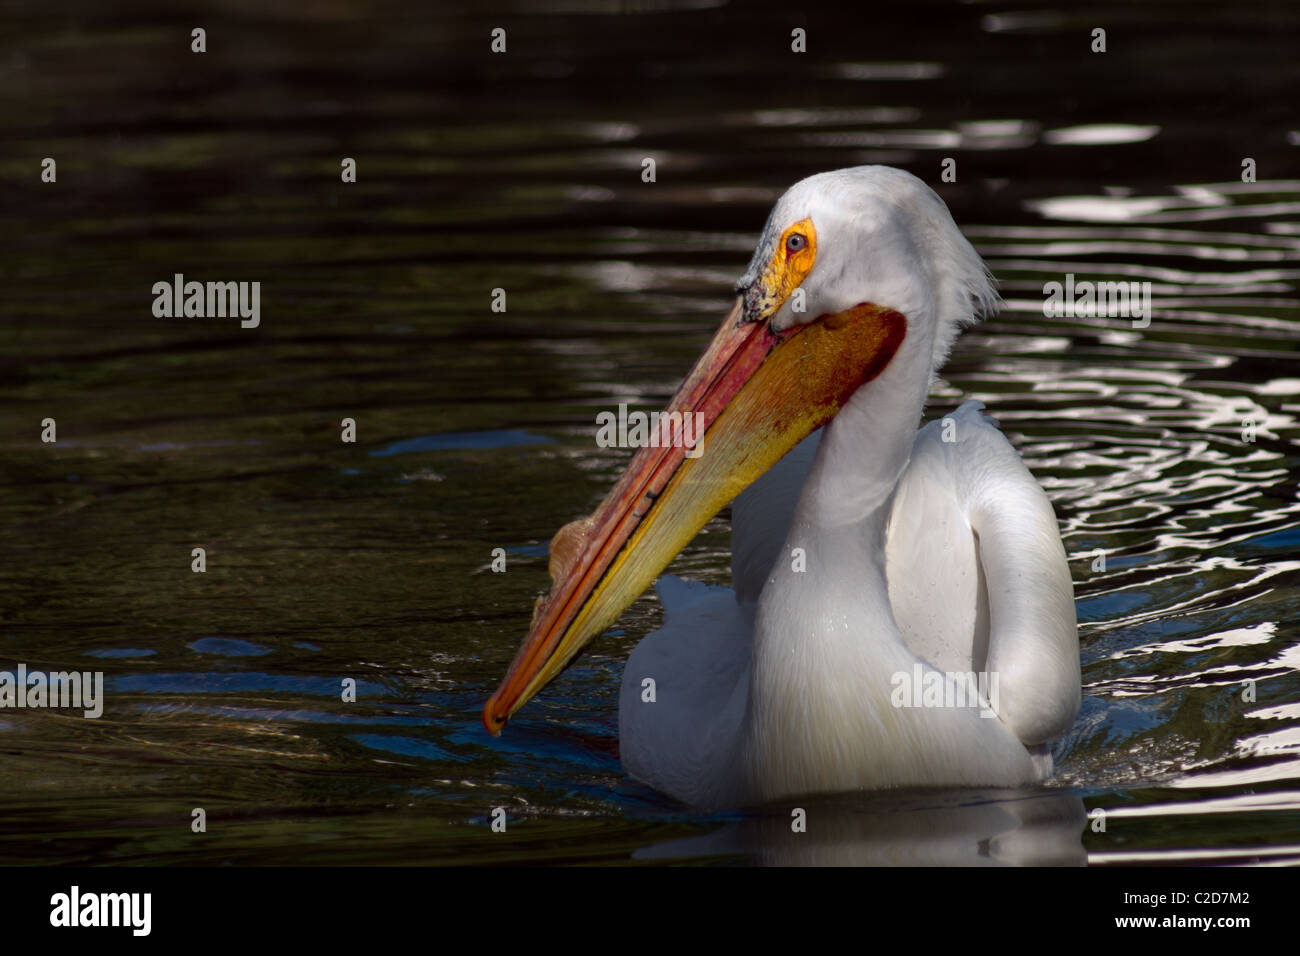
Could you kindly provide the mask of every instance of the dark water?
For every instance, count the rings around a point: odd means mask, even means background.
[[[899,4],[869,14],[701,3],[372,4],[336,2],[298,12],[238,1],[184,13],[165,3],[0,6],[0,668],[104,670],[108,702],[97,721],[70,711],[0,710],[0,863],[464,863],[533,861],[1238,863],[1300,861],[1300,507],[1296,504],[1300,394],[1300,186],[1296,8],[1288,4]],[[617,757],[616,699],[623,659],[660,616],[651,594],[493,741],[477,716],[526,629],[552,532],[601,498],[628,454],[595,447],[595,413],[621,403],[660,408],[714,329],[774,197],[805,174],[865,162],[903,166],[937,187],[1002,284],[1004,313],[961,339],[931,405],[939,413],[966,397],[983,399],[1053,497],[1075,573],[1086,696],[1080,720],[1059,749],[1060,785],[1043,793],[866,795],[815,801],[820,828],[794,843],[783,815],[695,816],[622,775]],[[1078,277],[1153,282],[1154,318],[1141,330],[1123,318],[1043,318],[1043,283]],[[151,287],[175,275],[262,282],[261,320],[154,318]],[[728,584],[728,524],[725,512],[674,563],[676,574]],[[508,832],[489,831],[492,807],[508,808]],[[507,54],[491,55],[489,32],[507,28]],[[189,52],[192,27],[207,29],[208,53]],[[808,30],[808,53],[790,52],[791,28]],[[341,158],[357,159],[357,183],[340,183]],[[957,159],[957,183],[939,182],[944,157]],[[45,156],[57,158],[57,183],[39,181]],[[508,573],[490,572],[492,549],[507,550]],[[42,419],[57,420],[57,444],[40,442]],[[194,807],[207,810],[207,834],[190,832]],[[1107,53],[1088,50],[1096,26],[1107,29]],[[189,570],[194,547],[207,549],[207,573]],[[342,418],[356,420],[357,443],[340,442]],[[340,701],[342,679],[357,680],[357,702]],[[645,157],[657,160],[657,182],[640,181]],[[490,310],[495,288],[507,290],[507,312]]]

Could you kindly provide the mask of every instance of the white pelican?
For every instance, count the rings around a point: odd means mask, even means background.
[[[1080,663],[1071,577],[1051,504],[1012,446],[972,401],[916,432],[930,385],[959,331],[996,305],[990,275],[938,196],[918,179],[896,168],[866,166],[811,176],[787,190],[771,212],[730,314],[669,405],[669,412],[702,412],[706,429],[698,458],[677,447],[642,447],[595,514],[563,527],[551,543],[552,592],[535,607],[531,630],[482,717],[494,734],[636,598],[712,516],[733,499],[733,590],[661,581],[666,625],[636,646],[625,669],[620,706],[620,756],[631,775],[686,803],[709,808],[750,805],[802,794],[909,786],[1022,786],[1051,774],[1050,744],[1072,725],[1080,703]],[[941,690],[954,673],[990,674],[984,706],[900,706],[899,690],[914,677]]]

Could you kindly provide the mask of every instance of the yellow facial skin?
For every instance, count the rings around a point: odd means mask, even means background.
[[[784,229],[769,262],[759,279],[751,289],[750,300],[746,302],[748,320],[766,321],[781,308],[811,271],[815,262],[817,240],[815,226],[810,218],[806,218]]]

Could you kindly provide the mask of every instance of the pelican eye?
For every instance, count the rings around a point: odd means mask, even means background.
[[[806,247],[807,243],[806,237],[798,233],[792,233],[787,237],[785,245],[788,253],[797,253]]]

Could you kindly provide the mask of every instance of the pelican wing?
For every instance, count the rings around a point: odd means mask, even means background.
[[[664,626],[643,639],[631,653],[623,674],[619,711],[620,756],[625,770],[637,779],[694,806],[724,806],[739,797],[741,784],[736,753],[749,692],[749,665],[753,631],[753,608],[739,605],[732,590],[664,575],[656,584],[665,615]]]
[[[1041,777],[1051,769],[1045,744],[1061,736],[1073,722],[1080,702],[1080,668],[1072,582],[1050,502],[1013,447],[973,400],[920,430],[894,497],[886,546],[886,570],[894,617],[909,651],[940,671],[999,673],[997,710],[1001,723],[1027,747]],[[820,443],[820,431],[806,440],[738,497],[733,506],[733,591],[664,576],[657,587],[665,610],[664,627],[645,638],[629,657],[620,697],[620,733],[623,764],[631,775],[692,805],[722,806],[745,794],[738,749],[748,696],[755,604],[780,555],[795,507]]]
[[[899,484],[891,515],[886,552],[890,598],[897,624],[911,650],[940,670],[998,674],[997,716],[1030,748],[1059,738],[1072,724],[1080,704],[1080,664],[1072,580],[1052,507],[1043,489],[996,426],[981,413],[982,403],[969,401],[947,417],[930,423],[918,433],[908,466]]]

